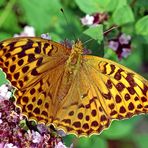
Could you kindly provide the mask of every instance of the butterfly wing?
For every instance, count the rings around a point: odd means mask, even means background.
[[[148,111],[148,81],[141,76],[129,69],[121,65],[106,59],[88,56],[85,56],[86,59],[88,59],[86,63],[87,63],[87,67],[90,67],[90,72],[93,71],[94,76],[92,77],[96,79],[96,85],[100,91],[99,91],[102,95],[105,100],[108,99],[110,104],[111,102],[110,100],[112,100],[114,104],[117,108],[116,109],[117,113],[114,115],[112,115],[111,112],[106,113],[111,116],[111,118],[115,119],[119,118],[118,119],[132,116],[133,114],[144,113]],[[110,105],[106,101],[107,105],[103,104],[104,108],[108,108],[109,111],[110,109]],[[99,87],[99,81],[102,81],[102,83]],[[97,80],[97,78],[98,73],[99,74],[99,78]]]
[[[69,50],[64,46],[57,43],[39,38],[18,38],[14,39],[10,39],[0,43],[0,67],[7,73],[7,77],[16,88],[18,90],[15,92],[16,98],[16,103],[21,109],[23,114],[25,114],[29,119],[33,119],[47,124],[53,123],[57,127],[62,129],[69,133],[73,133],[77,135],[86,135],[97,134],[109,126],[112,119],[118,119],[129,118],[135,114],[146,113],[148,109],[148,82],[142,77],[130,70],[114,62],[102,58],[91,56],[83,56],[81,65],[79,70],[68,85],[69,88],[66,87],[66,83],[61,84],[63,79],[68,81],[68,74],[64,78],[65,62],[69,56]],[[60,101],[61,95],[63,99]]]
[[[40,38],[28,38],[14,38],[4,41],[0,43],[0,66],[7,75],[7,77],[10,81],[16,88],[15,97],[16,95],[16,105],[20,107],[24,115],[25,115],[30,119],[34,119],[40,122],[46,123],[48,122],[50,123],[53,117],[55,97],[55,93],[56,93],[58,82],[60,86],[60,81],[63,75],[64,68],[64,64],[67,58],[67,49],[62,45],[49,40],[47,40]]]
[[[83,56],[83,61],[80,70],[72,84],[70,91],[66,97],[67,101],[63,102],[63,106],[59,111],[57,115],[57,119],[53,122],[59,127],[65,130],[66,132],[73,133],[80,136],[83,135],[87,135],[98,134],[104,129],[108,127],[113,119],[123,119],[131,117],[136,114],[147,113],[148,111],[148,81],[136,73],[129,69],[121,65],[109,60],[103,58],[92,56],[87,55]]]

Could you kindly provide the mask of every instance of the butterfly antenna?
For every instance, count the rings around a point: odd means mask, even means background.
[[[115,25],[113,26],[107,30],[103,33],[104,35],[105,36],[113,30],[119,28],[119,26]]]
[[[112,27],[105,31],[103,34],[105,36],[110,32],[115,29],[119,28],[119,26],[112,26]],[[88,40],[83,43],[84,45],[93,40],[95,40],[91,38],[91,39]]]
[[[68,26],[69,24],[68,20],[65,14],[63,9],[62,8],[60,9],[63,14],[63,15],[65,19]],[[71,35],[73,36],[75,40],[77,40],[76,36],[72,30],[70,30]]]
[[[92,38],[87,40],[82,44],[85,45],[91,41],[95,39],[93,39]]]

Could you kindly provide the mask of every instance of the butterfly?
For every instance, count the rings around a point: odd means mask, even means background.
[[[13,38],[0,42],[0,66],[6,74],[7,78],[16,89],[15,93],[16,101],[16,106],[20,108],[23,115],[24,115],[30,120],[34,120],[39,123],[43,123],[47,125],[54,125],[55,128],[64,130],[68,134],[72,133],[78,136],[88,136],[101,133],[104,129],[108,128],[112,120],[129,118],[134,115],[148,112],[148,81],[137,73],[117,63],[104,58],[83,54],[83,43],[78,39],[71,47],[46,39],[35,37],[21,37],[19,38]]]

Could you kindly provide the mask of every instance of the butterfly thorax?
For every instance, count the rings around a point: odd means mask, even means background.
[[[83,49],[82,42],[78,40],[77,42],[73,44],[70,55],[66,62],[64,70],[64,74],[62,80],[61,79],[61,84],[58,91],[57,96],[59,100],[63,100],[64,98],[68,93],[77,73],[79,70],[81,64],[82,58]]]
[[[73,71],[70,72],[74,71],[71,69],[74,69],[80,64],[81,60],[81,56],[83,52],[82,51],[83,49],[82,42],[78,40],[77,42],[73,44],[71,52],[69,57],[67,61],[66,62],[66,68],[70,69],[69,68]]]

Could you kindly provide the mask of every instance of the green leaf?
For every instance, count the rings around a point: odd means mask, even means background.
[[[76,147],[79,148],[89,148],[90,146],[90,142],[88,137],[81,137],[80,139],[79,137],[78,143]]]
[[[118,0],[118,6],[117,4],[116,8],[124,7],[123,6],[127,5],[127,0],[119,0],[121,1]]]
[[[0,6],[2,6],[5,2],[5,0],[0,0]]]
[[[88,14],[99,12],[103,12],[107,11],[108,8],[111,1],[112,0],[86,0],[88,1],[84,0],[75,0],[75,1],[79,7],[82,11]]]
[[[25,21],[26,19],[27,23],[27,24],[32,25],[38,32],[36,33],[40,34],[44,32],[50,25],[54,26],[57,22],[58,24],[58,19],[61,18],[56,15],[61,14],[60,10],[61,6],[59,2],[60,1],[50,0],[41,0],[43,1],[32,0],[30,3],[30,0],[19,0],[18,3],[20,7],[24,14],[23,15]]]
[[[105,58],[115,61],[118,61],[118,58],[116,52],[109,48],[106,48],[104,54],[105,52],[104,57]]]
[[[100,42],[101,44],[101,42],[103,39],[103,26],[102,25],[98,25],[96,26],[92,26],[88,29],[83,32],[85,34],[89,36],[93,39],[97,40],[99,44]]]
[[[7,39],[11,37],[13,36],[9,33],[4,32],[0,32],[0,41],[5,40],[3,39]]]
[[[134,128],[134,124],[139,120],[139,117],[135,117],[127,120],[119,121],[113,121],[113,122],[110,127],[110,128],[103,132],[101,135],[104,136],[109,139],[120,139],[129,135],[130,135],[130,134]]]
[[[124,6],[117,8],[113,14],[113,17],[112,15],[114,23],[118,25],[123,25],[129,23],[134,22],[134,16],[132,10],[128,5],[124,5]]]
[[[107,5],[104,6],[104,11],[109,12],[111,11],[112,12],[116,9],[121,7],[127,4],[127,1],[125,0],[120,1],[122,0],[118,1],[120,0],[109,0],[111,1],[107,1],[109,2],[105,4]],[[103,2],[102,0],[101,2]]]
[[[91,50],[93,55],[100,56],[102,57],[104,54],[104,50],[103,35],[103,27],[102,25],[98,25],[96,26],[92,26],[88,29],[83,32],[84,34],[92,38],[93,39],[89,41],[89,40],[88,38],[89,44],[87,42],[87,46],[86,48]]]
[[[120,1],[118,0],[110,0],[108,3],[108,5],[106,5],[106,11],[114,11],[116,8],[119,2],[120,4]]]
[[[122,31],[120,32],[124,32],[124,33],[132,36],[135,32],[134,25],[136,24],[132,23],[133,24],[129,23],[131,24],[127,24],[122,27]]]
[[[75,135],[69,134],[71,135],[68,135],[62,138],[64,142],[65,145],[69,147],[70,147],[71,144],[77,139]]]
[[[106,142],[103,138],[102,140],[99,136],[93,135],[95,136],[87,137],[83,137],[79,138],[78,143],[76,146],[78,148],[97,148],[99,145],[99,148],[107,148],[107,140]]]
[[[135,142],[137,147],[140,148],[146,148],[148,144],[148,134],[142,134],[144,135],[139,134],[134,136],[134,140]]]
[[[3,29],[4,30],[8,30],[10,34],[11,33],[14,34],[20,31],[20,27],[18,25],[17,18],[15,14],[11,9],[8,16],[6,16],[5,20],[2,25],[1,30]],[[0,10],[0,14],[4,14],[3,13],[5,10],[1,11]]]
[[[141,1],[136,1],[137,6],[138,6],[143,9],[143,8],[146,9],[148,8],[148,1],[146,0],[139,0]]]
[[[108,12],[113,11],[118,7],[120,7],[126,4],[127,4],[126,0],[118,1],[120,0],[86,0],[88,1],[84,0],[75,0],[75,1],[81,10],[87,14],[90,14],[98,12],[100,13],[103,12]]]
[[[106,140],[101,138],[99,137],[101,136],[95,135],[94,135],[90,137],[91,143],[91,144],[90,148],[97,148],[99,145],[99,148],[108,148],[108,145]]]
[[[139,20],[138,21],[135,26],[135,27],[137,34],[144,35],[144,36],[148,36],[148,15],[143,17]]]
[[[136,43],[136,48],[139,48],[139,47],[137,47],[137,45],[141,45],[142,44],[143,45],[143,44],[148,44],[148,37],[147,36],[143,36],[143,35],[135,35],[134,38],[132,39],[132,45],[133,43]],[[141,47],[140,47],[141,48]]]
[[[0,86],[5,83],[8,83],[8,80],[7,80],[4,72],[2,72],[1,68],[0,71]]]

